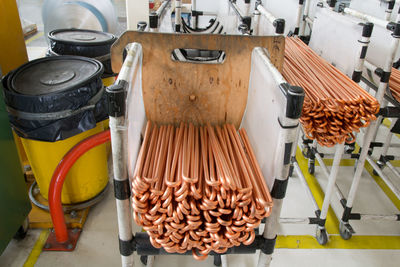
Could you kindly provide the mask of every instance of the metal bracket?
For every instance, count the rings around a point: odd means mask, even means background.
[[[80,235],[82,231],[83,230],[79,228],[76,228],[72,229],[67,229],[69,238],[67,242],[63,243],[59,243],[56,238],[56,234],[54,230],[55,229],[52,229],[45,244],[43,248],[44,251],[73,251],[75,248]]]

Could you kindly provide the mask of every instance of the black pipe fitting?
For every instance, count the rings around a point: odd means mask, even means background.
[[[285,25],[285,20],[281,18],[279,18],[274,20],[273,25],[275,28],[275,33],[278,34],[282,34],[284,33]]]
[[[154,11],[152,11],[149,16],[149,25],[151,29],[159,28],[158,27],[158,16],[156,12]]]
[[[373,23],[367,22],[363,24],[363,28],[362,35],[364,37],[370,38],[371,37],[374,25]]]

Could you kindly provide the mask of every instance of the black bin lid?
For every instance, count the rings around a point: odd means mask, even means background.
[[[49,32],[48,37],[50,40],[59,43],[79,45],[110,45],[114,43],[116,39],[115,35],[108,33],[99,31],[80,29],[57,29]]]
[[[79,88],[97,78],[103,73],[103,66],[99,61],[88,58],[76,56],[61,56],[57,57],[47,57],[31,61],[23,65],[14,72],[10,78],[8,88],[19,94],[35,96],[36,95],[45,95],[73,89]]]

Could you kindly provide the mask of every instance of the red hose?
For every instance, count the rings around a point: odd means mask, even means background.
[[[61,195],[63,184],[68,173],[70,169],[79,158],[89,150],[108,141],[111,139],[109,130],[96,134],[83,140],[69,150],[69,152],[65,155],[56,168],[53,174],[50,184],[48,196],[50,212],[55,232],[56,238],[59,243],[64,243],[68,241],[68,234],[61,202]]]

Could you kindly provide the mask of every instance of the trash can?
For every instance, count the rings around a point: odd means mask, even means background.
[[[106,32],[82,29],[59,29],[48,32],[49,43],[48,56],[71,55],[82,56],[97,59],[104,65],[104,72],[102,76],[102,79],[104,86],[109,86],[114,83],[116,74],[113,73],[111,66],[110,52],[111,46],[117,39],[114,35]],[[109,121],[108,119],[103,122],[104,127],[108,128]]]
[[[21,140],[34,174],[42,196],[47,199],[49,186],[54,170],[62,158],[72,147],[85,138],[104,130],[102,121],[107,118],[103,84],[101,78],[103,71],[103,66],[99,61],[89,58],[74,56],[58,56],[38,59],[27,63],[8,74],[3,80],[4,98],[12,127]],[[93,149],[80,158],[71,169],[66,179],[62,193],[62,204],[72,204],[84,202],[93,198],[105,188],[108,182],[107,160],[105,144]]]
[[[112,70],[111,65],[110,53],[111,45],[115,42],[116,38],[114,35],[109,33],[91,30],[77,29],[59,29],[49,32],[48,37],[50,42],[48,51],[48,55],[52,56],[63,55],[71,55],[82,56],[97,59],[104,65],[104,72],[102,76],[104,85],[108,86],[114,83],[115,79],[115,75]]]

